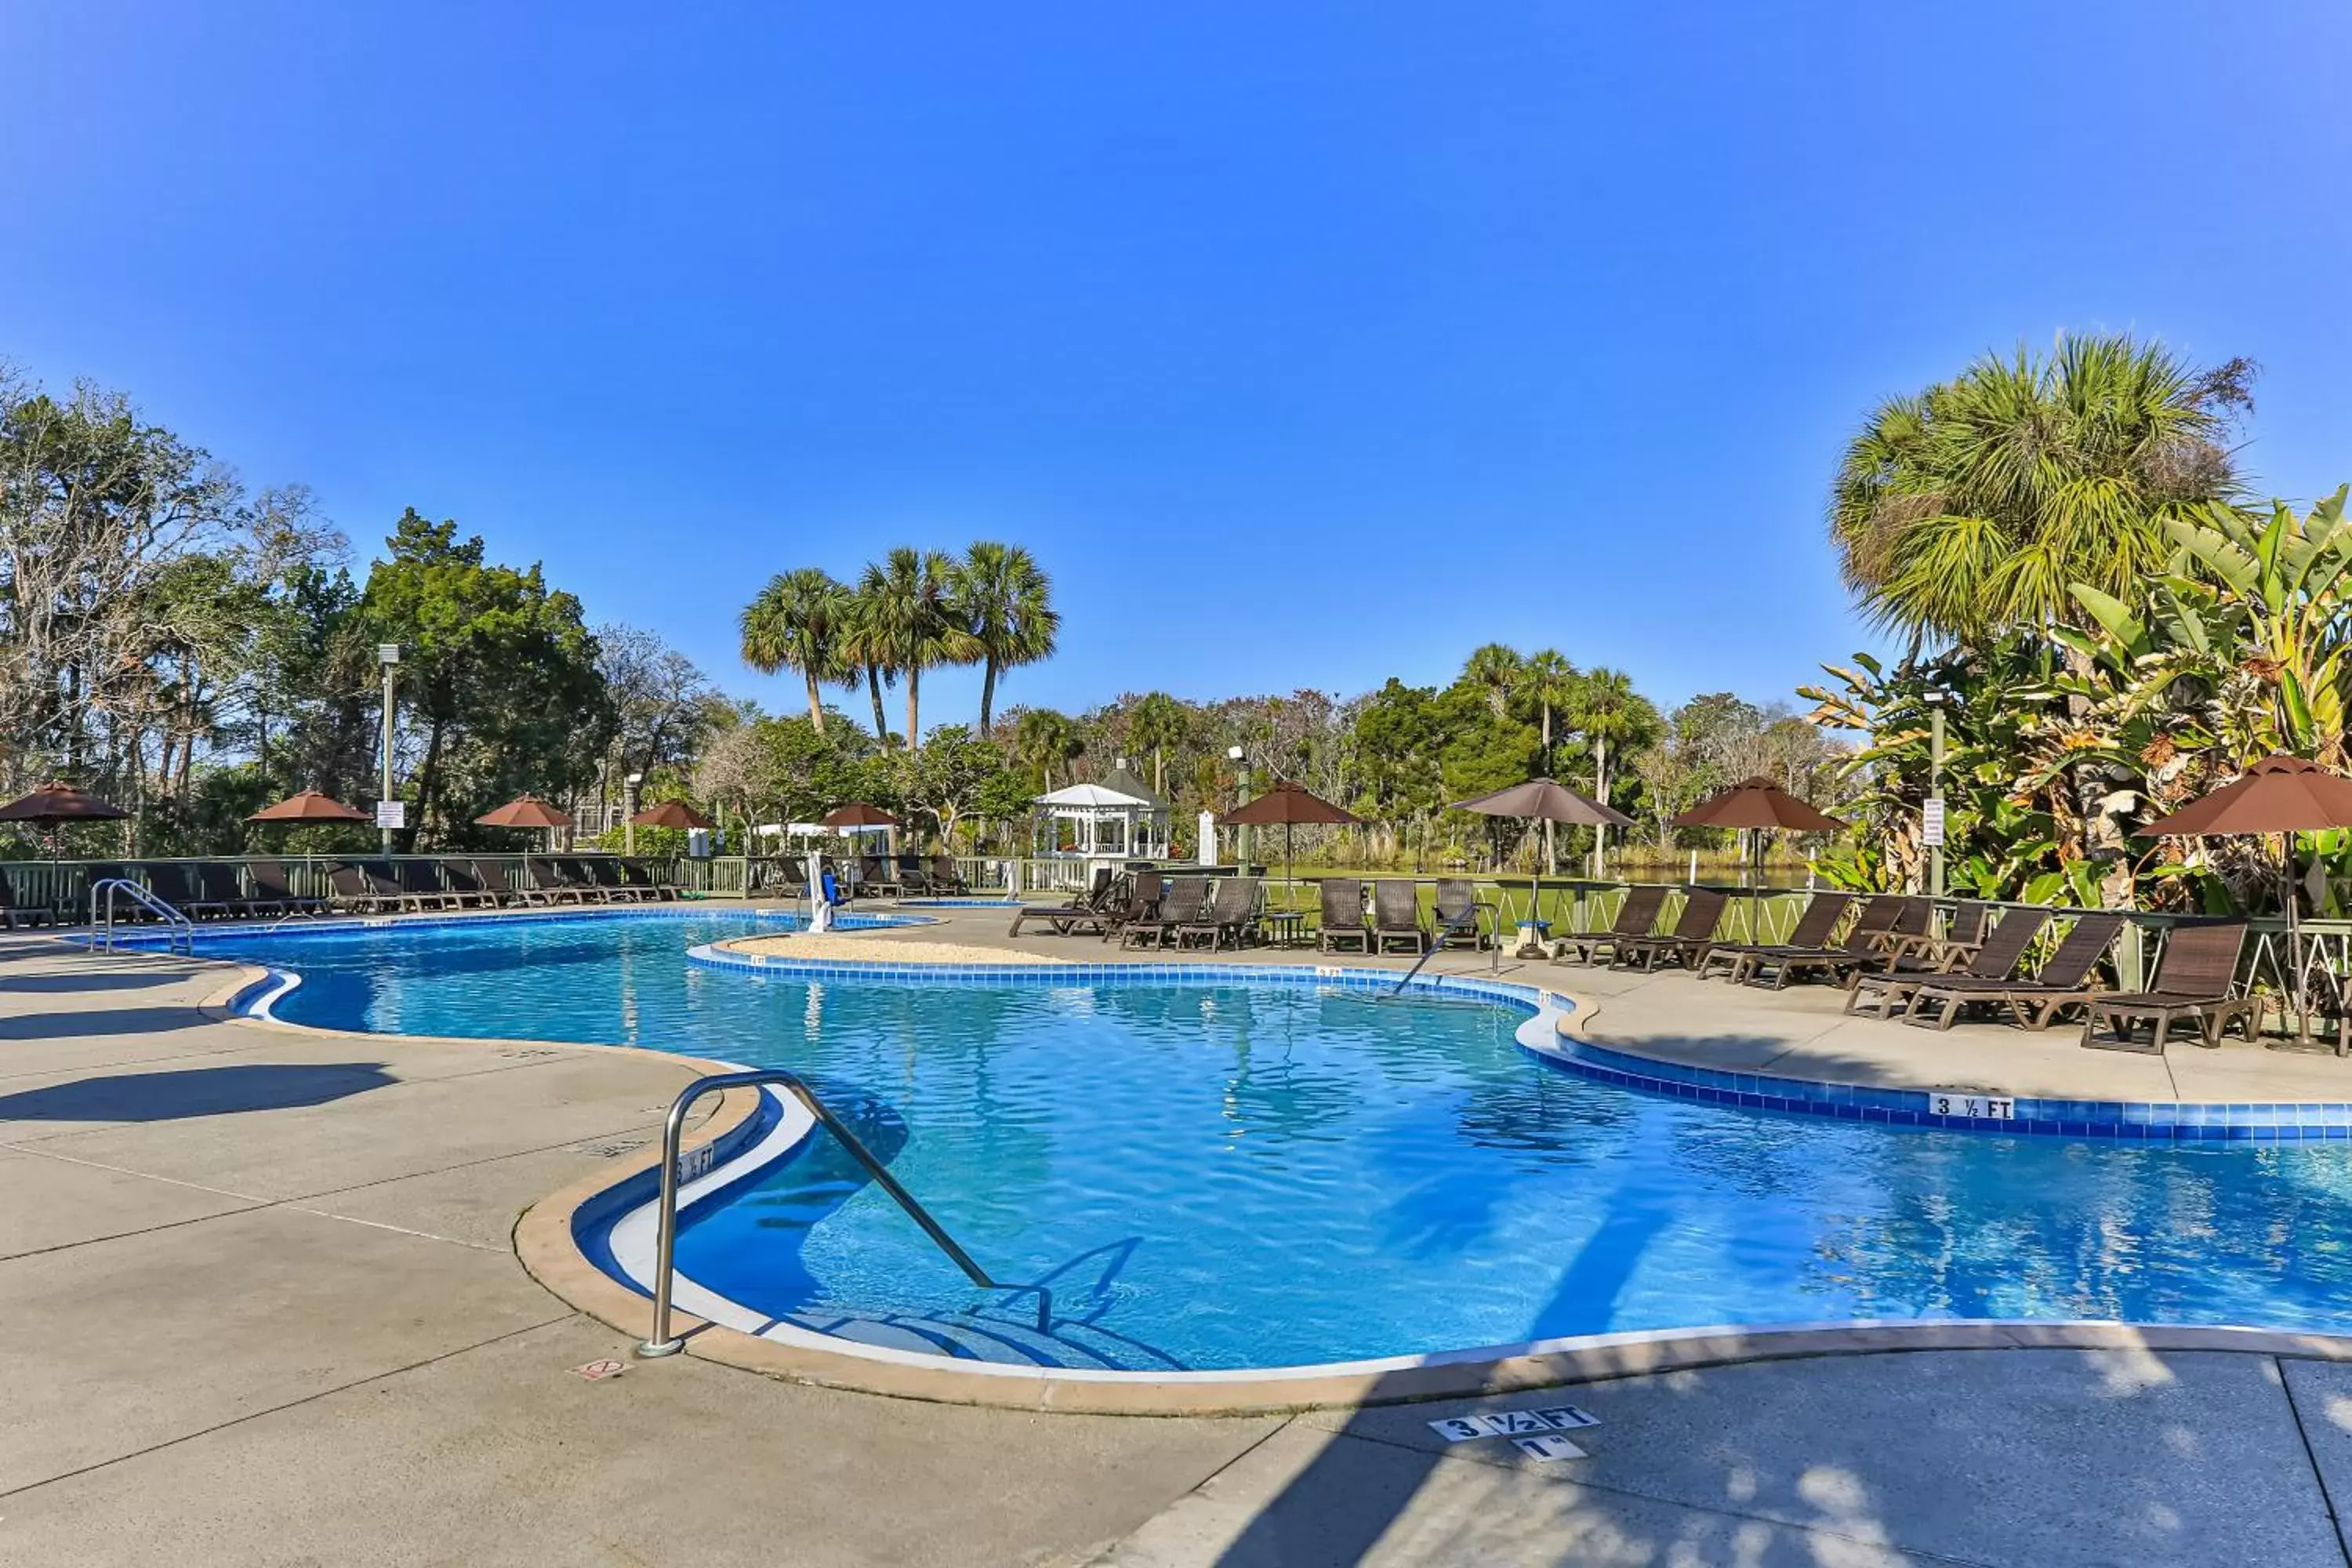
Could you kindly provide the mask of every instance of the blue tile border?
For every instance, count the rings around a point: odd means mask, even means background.
[[[2352,1140],[2352,1102],[2270,1102],[2266,1103],[2118,1102],[2012,1097],[2015,1120],[1935,1115],[1926,1090],[1882,1089],[1713,1068],[1660,1059],[1576,1040],[1562,1040],[1557,1049],[1538,1049],[1538,1054],[1585,1079],[1677,1098],[1755,1109],[1885,1124],[2027,1135],[2159,1142],[2270,1142]]]
[[[197,923],[191,938],[199,952],[208,945],[327,935],[377,934],[383,931],[588,920],[741,920],[751,927],[778,925],[799,918],[795,910],[784,907],[683,901],[661,905],[621,904],[470,911],[418,911],[393,915],[293,917],[265,924],[250,922]],[[838,911],[834,928],[845,931],[913,927],[939,923],[929,916]],[[171,933],[153,926],[117,931],[113,944],[120,949],[160,949],[171,945]],[[95,939],[89,931],[76,931],[61,939],[75,945],[89,946]]]

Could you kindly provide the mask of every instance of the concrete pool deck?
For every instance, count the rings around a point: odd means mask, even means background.
[[[1559,1395],[1601,1415],[1585,1459],[1535,1465],[1497,1438],[1445,1446],[1425,1426],[1460,1403],[1240,1418],[1094,1417],[937,1405],[779,1383],[686,1358],[629,1364],[625,1337],[565,1307],[523,1275],[508,1245],[515,1215],[544,1194],[633,1152],[690,1069],[677,1062],[606,1049],[309,1035],[207,1017],[223,967],[150,955],[96,959],[18,938],[0,943],[0,1562],[109,1563],[2346,1563],[2335,1502],[2352,1498],[2352,1365],[2272,1353],[2021,1349],[1853,1355],[1588,1381]],[[1864,1055],[1842,1026],[1752,992],[1762,1024],[1691,1013],[1682,983],[1545,970],[1544,982],[1602,1000],[1601,1036],[1675,1010],[1695,1040],[1769,1037],[1828,1058]],[[946,910],[959,942],[984,942],[1001,913]],[[570,1370],[605,1358],[628,1363],[622,1376],[589,1383]],[[2283,1068],[2327,1076],[2334,1062],[2263,1053]],[[1947,1049],[1979,1029],[1941,1036],[1878,1024]],[[2078,1052],[2107,1070],[2166,1064]],[[1559,1403],[1522,1394],[1486,1408]]]

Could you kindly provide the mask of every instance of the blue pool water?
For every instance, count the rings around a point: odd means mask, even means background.
[[[816,984],[688,964],[687,947],[746,930],[743,918],[622,918],[226,939],[225,946],[306,977],[275,1011],[297,1022],[425,1034],[618,1042],[793,1068],[810,1078],[992,1274],[1051,1289],[1052,1311],[1041,1342],[1035,1299],[991,1298],[971,1287],[830,1142],[817,1140],[686,1228],[678,1257],[687,1276],[760,1313],[812,1326],[912,1325],[927,1342],[983,1352],[1000,1338],[1078,1363],[1230,1369],[1400,1354],[1612,1330],[1863,1318],[2099,1318],[2352,1331],[2352,1152],[2343,1144],[2165,1148],[1862,1125],[1664,1100],[1577,1079],[1514,1045],[1522,1012],[1479,1005],[1403,1004],[1295,983],[992,988],[856,980]]]

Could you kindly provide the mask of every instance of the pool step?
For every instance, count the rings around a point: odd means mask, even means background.
[[[1047,1331],[1001,1318],[961,1313],[939,1318],[907,1314],[863,1315],[794,1313],[778,1321],[798,1328],[867,1344],[950,1358],[1041,1367],[1131,1370],[1139,1363],[1130,1357],[1112,1357],[1058,1331]]]

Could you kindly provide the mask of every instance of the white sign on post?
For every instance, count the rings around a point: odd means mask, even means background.
[[[396,800],[379,800],[375,806],[375,825],[382,829],[405,829],[405,801]]]
[[[1929,847],[1942,847],[1946,842],[1945,803],[1940,796],[1927,798],[1925,803],[1923,816],[1923,843]]]

